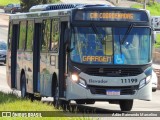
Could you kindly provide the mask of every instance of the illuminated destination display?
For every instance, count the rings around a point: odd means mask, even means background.
[[[100,21],[146,21],[148,22],[149,20],[146,12],[142,11],[134,12],[136,11],[132,12],[128,12],[127,10],[125,11],[76,11],[75,13],[74,20],[85,20]]]
[[[83,62],[98,62],[111,63],[112,61],[112,56],[83,56]]]
[[[134,18],[134,14],[128,13],[106,13],[108,12],[102,13],[98,13],[94,12],[96,13],[90,13],[90,18],[93,19],[99,18],[108,19],[126,19],[133,20]]]

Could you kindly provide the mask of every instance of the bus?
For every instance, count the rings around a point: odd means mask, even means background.
[[[152,97],[152,88],[151,84],[152,70],[152,43],[153,45],[151,23],[149,14],[144,10],[128,8],[111,7],[107,5],[99,4],[49,4],[45,5],[38,5],[31,7],[29,12],[11,15],[9,21],[8,43],[7,64],[7,80],[10,87],[21,91],[21,97],[28,97],[39,100],[43,97],[53,97],[53,103],[55,107],[69,105],[71,101],[75,101],[78,104],[93,104],[97,101],[105,101],[114,104],[119,104],[121,111],[130,111],[133,106],[134,99],[150,101]]]

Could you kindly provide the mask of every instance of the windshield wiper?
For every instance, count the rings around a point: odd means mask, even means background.
[[[121,41],[121,45],[124,44],[125,41],[128,35],[132,29],[135,25],[136,24],[131,24],[128,28],[124,36]]]
[[[91,27],[94,32],[98,38],[98,39],[103,45],[103,40],[98,31],[96,27],[93,23],[91,23]]]

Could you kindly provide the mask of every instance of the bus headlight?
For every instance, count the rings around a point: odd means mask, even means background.
[[[146,78],[140,81],[139,85],[139,89],[143,87],[148,83],[149,83],[150,79],[151,81],[151,76],[147,76]]]
[[[74,82],[77,82],[79,78],[77,74],[72,74],[71,77]]]
[[[71,78],[73,82],[74,82],[85,88],[86,88],[86,81],[79,77],[79,75],[75,73],[73,73],[72,75],[71,73]]]

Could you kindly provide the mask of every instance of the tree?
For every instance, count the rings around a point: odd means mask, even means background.
[[[45,4],[52,3],[52,0],[20,0],[21,5],[22,9],[23,12],[27,12],[30,8],[31,7],[35,5],[41,4]]]
[[[42,2],[43,4],[52,3],[52,0],[42,0]]]

